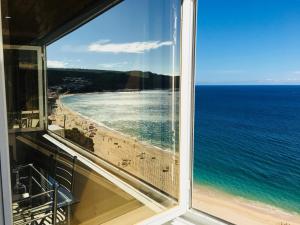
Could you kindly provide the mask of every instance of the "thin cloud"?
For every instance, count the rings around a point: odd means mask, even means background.
[[[47,60],[47,67],[50,68],[65,68],[68,64],[67,62],[55,60]]]
[[[83,45],[65,45],[61,47],[61,51],[66,52],[71,52],[78,53],[89,52],[88,47],[89,49],[89,45],[87,44]],[[102,44],[108,43],[111,41],[107,39],[102,39],[104,40],[100,40],[95,43]]]
[[[158,41],[139,42],[121,43],[117,43],[105,42],[101,41],[103,42],[98,42],[90,44],[88,47],[88,51],[93,52],[115,53],[128,53],[139,54],[165,46],[171,46],[173,42],[169,41],[162,42]]]

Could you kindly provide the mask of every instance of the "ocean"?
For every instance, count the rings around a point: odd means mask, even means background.
[[[291,211],[300,213],[300,86],[196,86],[195,119],[194,180],[197,184],[206,185],[231,194],[253,200],[262,202]],[[113,92],[70,95],[62,98],[62,102],[71,109],[91,118],[100,123],[163,149],[177,150],[178,146],[178,104],[179,92],[155,90],[153,91],[129,92]],[[173,100],[178,103],[172,107]]]
[[[151,90],[147,91],[113,92],[67,95],[61,99],[62,103],[71,109],[108,127],[128,135],[135,137],[139,140],[165,150],[178,151],[179,127],[178,107],[179,97],[179,93],[166,90]]]
[[[300,86],[196,86],[195,129],[194,178],[195,183],[211,186],[220,190],[249,199],[262,202],[291,211],[300,213]]]

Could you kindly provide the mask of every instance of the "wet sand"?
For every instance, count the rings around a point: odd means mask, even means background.
[[[209,214],[214,215],[225,220],[235,224],[242,225],[300,225],[300,215],[295,213],[290,213],[278,208],[262,203],[249,200],[222,192],[206,186],[196,185],[193,190],[193,200],[194,198],[193,207],[198,209]]]

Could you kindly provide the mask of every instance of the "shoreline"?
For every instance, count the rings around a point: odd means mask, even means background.
[[[166,151],[172,153],[173,150],[169,148],[167,148],[163,149],[163,148],[150,143],[146,141],[144,141],[138,140],[138,138],[132,135],[127,134],[117,130],[104,124],[86,116],[78,112],[73,110],[65,104],[61,102],[61,100],[58,101],[60,102],[59,104],[64,108],[65,108],[73,113],[78,115],[78,116],[83,118],[93,123],[103,127],[107,129],[117,133],[125,137],[136,140],[146,146],[149,147],[153,148],[153,147],[160,151]],[[63,94],[65,95],[60,95],[60,99],[66,97],[73,96],[76,94]],[[95,92],[92,92],[90,93],[83,93],[86,94],[95,94]],[[176,150],[176,154],[178,155],[178,153]],[[96,92],[97,93],[103,93],[101,92]],[[107,93],[106,91],[105,93]]]
[[[174,92],[178,92],[181,90],[177,89],[174,89],[174,90],[171,88],[163,89],[159,89],[160,88],[156,89],[141,89],[143,90],[137,89],[129,89],[111,90],[104,91],[86,92],[80,92],[76,93],[70,92],[72,93],[67,92],[59,95],[60,97],[61,98],[69,96],[85,94],[103,94],[108,93],[125,92],[131,93],[134,92],[141,92],[141,91],[145,92],[160,91]]]
[[[178,198],[179,182],[179,155],[168,150],[140,141],[136,138],[116,130],[74,111],[61,102],[60,97],[56,101],[57,107],[54,113],[50,114],[55,118],[52,124],[58,126],[63,129],[64,120],[62,115],[66,115],[65,129],[69,129],[76,128],[86,136],[92,138],[94,145],[94,154],[133,175],[145,181],[160,190],[167,193],[177,199]]]
[[[96,135],[92,138],[95,144],[95,148],[94,154],[110,162],[114,165],[141,179],[176,198],[178,198],[179,170],[179,156],[169,151],[138,140],[134,137],[123,133],[74,111],[64,104],[63,104],[59,98],[56,102],[58,106],[58,112],[55,116],[65,115],[69,118],[66,124],[66,130],[75,127],[84,132],[83,125],[88,127],[92,124],[97,130]],[[242,197],[236,196],[207,185],[195,184],[193,190],[193,207],[212,215],[215,215],[229,222],[240,225],[300,225],[300,214],[292,213],[280,208],[262,202],[250,200]],[[170,170],[163,172],[166,165],[170,165]],[[55,124],[61,126],[62,123],[57,120]],[[178,159],[178,165],[174,162]],[[156,160],[151,160],[153,156]],[[114,145],[117,141],[118,145]]]
[[[193,207],[208,214],[213,215],[232,223],[242,225],[300,225],[300,214],[293,212],[289,212],[285,210],[262,202],[250,200],[248,199],[230,194],[210,186],[199,184],[195,184],[193,188]]]

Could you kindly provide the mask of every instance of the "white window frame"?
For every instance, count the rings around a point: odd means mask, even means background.
[[[181,66],[180,89],[180,162],[179,201],[177,206],[153,216],[141,222],[140,224],[162,224],[167,222],[186,213],[191,207],[192,173],[192,160],[193,132],[193,108],[194,102],[193,98],[194,94],[194,70],[195,40],[196,6],[196,0],[182,0],[181,9]],[[99,173],[128,193],[138,195],[138,191],[131,192],[133,188],[123,184],[121,180],[109,174],[108,175],[100,171],[95,167]],[[64,140],[51,132],[48,133],[56,139],[66,144],[69,141]],[[73,148],[77,148],[72,143],[68,143],[67,147],[63,144],[59,146],[66,149],[66,151],[70,151],[71,149],[68,150],[68,146],[72,146]],[[147,199],[141,193],[138,199],[146,204]],[[91,165],[88,159],[84,159],[87,165]]]
[[[191,208],[192,176],[192,157],[193,135],[193,106],[194,74],[195,35],[196,11],[196,0],[182,0],[181,11],[181,78],[180,86],[181,88],[180,95],[180,163],[179,202],[177,206],[152,217],[141,222],[140,224],[162,224],[172,220],[188,212]],[[1,162],[1,178],[2,184],[3,198],[3,214],[5,225],[12,224],[12,213],[11,198],[10,175],[9,154],[8,139],[8,132],[0,132],[1,154],[0,152]],[[5,92],[5,85],[3,54],[2,27],[2,17],[0,17],[0,47],[1,51],[0,56],[0,125],[3,130],[7,130],[7,118]],[[0,206],[0,222],[1,220],[1,208]]]
[[[152,217],[142,222],[142,224],[163,224],[188,213],[192,208],[192,173],[193,165],[192,161],[193,141],[194,103],[194,80],[195,72],[194,74],[195,62],[195,48],[196,26],[196,16],[197,0],[183,0],[181,10],[181,68],[180,91],[180,166],[180,177],[179,202],[178,206],[167,211]],[[189,224],[187,223],[182,223],[183,224]]]
[[[2,22],[2,18],[1,1],[0,4],[0,127],[1,130],[0,135],[0,160],[1,174],[0,172],[1,186],[0,185],[1,196],[0,219],[1,224],[8,225],[12,224],[13,221],[12,216],[12,205],[11,188],[10,158],[9,153],[8,132],[7,117],[6,100],[5,81],[4,62],[3,45]]]
[[[156,225],[165,223],[188,212],[191,208],[192,182],[192,158],[193,136],[193,128],[194,86],[194,60],[195,51],[196,5],[196,0],[182,0],[181,5],[181,19],[180,23],[181,27],[181,58],[180,97],[180,151],[180,161],[179,198],[178,205],[172,208],[157,214],[141,222],[140,224],[151,224]],[[137,190],[131,191],[135,189],[127,185],[120,179],[111,174],[107,174],[98,167],[94,165],[95,171],[117,185],[120,188],[136,197],[143,203],[147,205],[147,197],[145,196]],[[79,147],[60,137],[52,132],[47,132],[50,134],[45,137],[54,144],[56,140],[61,143],[56,143],[60,147],[71,154],[74,154],[70,148],[77,149],[78,152],[82,152]],[[92,168],[91,161],[86,158],[81,161]],[[54,141],[51,137],[55,138]]]

